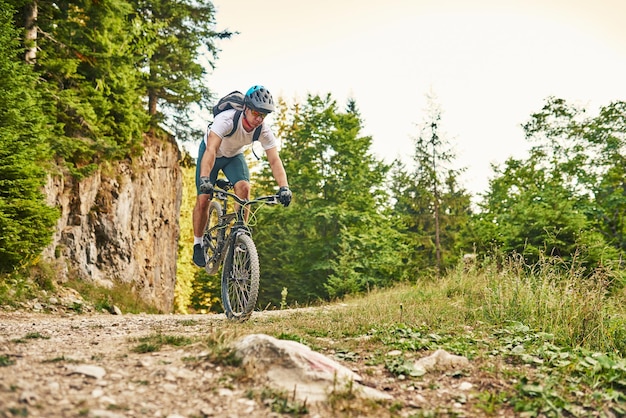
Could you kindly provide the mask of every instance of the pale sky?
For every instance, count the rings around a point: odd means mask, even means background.
[[[216,10],[217,29],[241,32],[233,38],[219,42],[221,50],[214,70],[209,78],[209,87],[219,95],[261,84],[267,87],[275,97],[283,97],[289,103],[305,100],[307,93],[331,94],[343,111],[348,98],[354,98],[364,121],[363,134],[373,136],[372,153],[388,162],[396,158],[410,162],[417,125],[425,120],[426,94],[433,91],[442,110],[441,131],[455,147],[457,168],[468,168],[460,181],[473,194],[484,192],[492,175],[490,163],[502,164],[509,157],[523,158],[529,145],[524,139],[521,126],[533,112],[539,111],[548,96],[553,95],[584,106],[592,111],[615,100],[626,100],[626,0],[388,0],[384,1],[330,0],[303,1],[291,0],[213,0]],[[189,146],[194,156],[196,144]]]

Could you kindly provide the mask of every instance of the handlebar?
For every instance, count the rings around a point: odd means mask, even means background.
[[[217,199],[224,200],[230,197],[237,203],[243,206],[250,205],[256,203],[264,203],[270,205],[274,205],[280,203],[278,199],[278,195],[273,195],[261,196],[250,200],[246,199],[242,199],[235,194],[225,190],[216,188],[214,190],[214,194]]]
[[[215,184],[214,193],[215,197],[221,200],[225,200],[229,197],[233,198],[237,203],[243,206],[250,205],[254,203],[264,203],[270,205],[274,205],[280,203],[278,199],[278,195],[270,195],[258,197],[252,200],[242,199],[234,193],[227,191],[233,188],[233,184],[229,180],[225,179],[217,179]]]

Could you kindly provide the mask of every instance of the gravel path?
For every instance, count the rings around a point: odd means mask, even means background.
[[[139,338],[159,335],[180,335],[199,342],[203,335],[212,333],[224,319],[223,315],[86,315],[51,315],[10,312],[0,312],[0,411],[0,417],[201,417],[280,416],[249,396],[249,387],[242,386],[240,380],[231,376],[237,371],[221,367],[208,360],[210,354],[205,343],[194,342],[180,347],[165,345],[155,352],[142,353],[134,351],[141,343]]]
[[[383,417],[407,417],[435,411],[447,411],[436,416],[483,417],[483,413],[470,407],[473,390],[500,391],[504,382],[487,378],[476,366],[470,375],[460,377],[449,373],[434,373],[416,381],[398,379],[388,374],[382,365],[371,365],[363,360],[345,364],[363,377],[366,385],[391,395],[396,405],[402,407],[394,412],[379,408],[372,409],[372,413],[330,410],[330,405],[306,405],[308,413],[302,414],[293,409],[295,404],[277,405],[290,401],[260,386],[240,367],[230,366],[219,357],[219,346],[225,332],[234,332],[223,315],[125,315],[61,313],[43,314],[0,310],[0,418],[19,417],[91,417],[114,418],[147,417],[190,418],[213,417],[253,418],[301,416],[314,418],[370,416]],[[177,345],[169,341],[152,351],[140,346],[158,341],[159,336],[182,338],[184,342]],[[288,311],[265,311],[254,315],[282,315]],[[512,416],[509,411],[499,411],[493,416]]]

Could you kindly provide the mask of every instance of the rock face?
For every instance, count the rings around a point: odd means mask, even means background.
[[[176,142],[147,139],[141,156],[132,160],[125,160],[100,169],[91,176],[78,182],[70,178],[50,177],[45,188],[48,204],[58,207],[61,213],[51,245],[43,253],[44,259],[59,267],[60,282],[75,277],[91,281],[100,286],[110,287],[117,282],[130,284],[140,297],[164,312],[172,311],[174,294],[179,230],[178,221],[182,195],[182,173],[179,165],[180,153]]]

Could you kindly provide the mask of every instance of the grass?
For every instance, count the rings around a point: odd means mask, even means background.
[[[34,264],[27,266],[10,273],[0,274],[0,307],[7,306],[14,308],[19,308],[26,302],[37,299],[44,301],[54,295],[57,288],[56,277],[57,273],[52,266],[40,260]],[[76,290],[87,304],[91,305],[98,311],[105,310],[111,312],[114,306],[118,307],[125,313],[160,313],[158,309],[149,303],[145,302],[134,288],[132,284],[115,282],[112,288],[99,287],[87,281],[78,279],[72,279],[62,284],[63,286]],[[85,313],[85,307],[82,302],[77,302],[68,308],[79,314]]]
[[[24,337],[17,339],[13,340],[13,342],[20,343],[25,343],[29,341],[27,340],[44,339],[48,339],[51,337],[40,334],[42,333],[37,332],[33,332],[31,333],[27,333]]]
[[[401,386],[433,390],[442,384],[438,380],[441,376],[426,374],[412,368],[414,360],[438,349],[467,357],[472,365],[472,371],[459,371],[443,379],[471,379],[478,374],[484,387],[477,386],[471,395],[463,399],[464,407],[479,415],[518,414],[529,416],[601,416],[600,411],[621,416],[626,414],[626,320],[624,291],[612,287],[611,274],[601,271],[590,277],[584,276],[580,270],[544,260],[537,265],[527,266],[519,259],[512,259],[505,263],[487,263],[469,268],[461,268],[440,279],[401,284],[391,289],[373,291],[364,296],[346,298],[339,304],[315,310],[295,310],[280,316],[254,316],[246,323],[228,325],[239,334],[264,333],[280,338],[298,341],[341,360],[345,364],[360,362],[362,368],[381,367]],[[352,402],[347,391],[334,399],[336,409],[355,416],[372,414],[372,406]],[[420,410],[418,416],[455,414],[445,405]],[[343,409],[342,398],[352,405],[348,413]],[[386,355],[394,349],[401,355],[391,357]],[[393,406],[385,405],[382,409],[390,412]]]
[[[114,283],[113,288],[103,288],[82,280],[71,280],[63,285],[79,292],[85,301],[93,305],[97,311],[105,310],[111,312],[114,305],[120,308],[122,312],[129,313],[159,313],[158,309],[141,299],[131,284],[125,283]]]
[[[7,355],[0,355],[0,367],[6,367],[14,364],[15,362]]]
[[[146,353],[159,351],[163,346],[168,345],[178,347],[189,345],[193,343],[192,339],[185,336],[177,335],[167,335],[159,332],[138,339],[136,340],[140,343],[131,350],[137,353]]]

